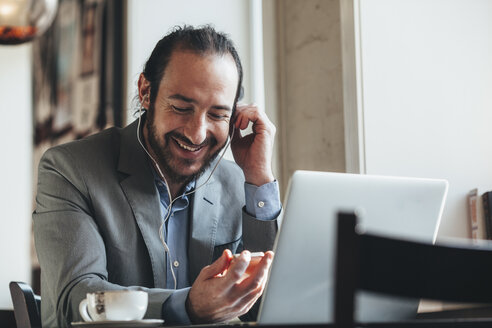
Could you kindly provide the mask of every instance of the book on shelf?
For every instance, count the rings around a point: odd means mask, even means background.
[[[488,191],[484,193],[483,193],[481,197],[482,199],[483,211],[486,239],[492,239],[492,191]]]
[[[474,240],[484,239],[488,239],[488,236],[486,234],[483,201],[482,197],[479,194],[478,189],[473,189],[468,193],[467,198],[468,211],[469,221],[471,233],[471,239]]]

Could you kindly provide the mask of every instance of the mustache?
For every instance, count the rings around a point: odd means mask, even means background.
[[[168,140],[171,138],[178,140],[184,144],[191,147],[200,148],[209,145],[214,145],[218,142],[213,138],[207,137],[202,143],[198,144],[194,143],[185,136],[177,132],[173,131],[166,134],[165,138]]]

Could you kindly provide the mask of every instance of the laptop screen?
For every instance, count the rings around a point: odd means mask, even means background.
[[[369,232],[396,237],[431,242],[435,241],[438,226],[443,209],[448,186],[445,180],[377,176],[305,171],[296,171],[290,180],[280,229],[275,246],[275,254],[268,282],[263,297],[258,321],[263,324],[308,323],[333,323],[335,262],[337,221],[337,213],[342,210],[358,211],[362,228]],[[360,322],[385,321],[415,317],[419,300],[396,299],[385,296],[365,294],[356,297],[357,312],[356,317]]]

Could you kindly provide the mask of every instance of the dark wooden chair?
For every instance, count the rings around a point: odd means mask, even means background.
[[[436,245],[395,239],[360,233],[356,231],[357,217],[352,213],[338,213],[338,229],[335,304],[335,323],[337,327],[371,326],[392,327],[442,327],[446,326],[467,327],[486,327],[492,324],[490,318],[481,323],[479,319],[461,323],[429,320],[413,320],[408,322],[374,325],[354,322],[354,295],[357,290],[362,290],[403,297],[432,299],[453,302],[492,303],[492,247],[478,246]]]
[[[14,309],[15,320],[18,328],[41,328],[41,296],[35,295],[32,289],[28,284],[21,282],[10,282],[9,286]]]

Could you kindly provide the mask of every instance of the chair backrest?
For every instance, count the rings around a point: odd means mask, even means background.
[[[28,284],[21,282],[10,282],[9,286],[14,309],[15,320],[18,328],[41,328],[41,296],[35,295],[32,289]]]
[[[355,304],[354,299],[356,290],[362,290],[397,296],[459,302],[492,303],[492,285],[489,280],[492,275],[492,247],[481,246],[435,245],[405,240],[401,240],[368,234],[358,233],[356,228],[357,218],[354,213],[338,213],[338,229],[335,300],[335,323],[341,327],[350,327],[354,325]]]

